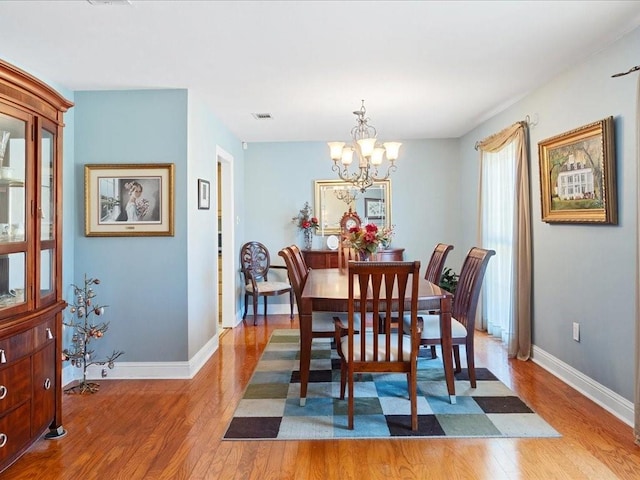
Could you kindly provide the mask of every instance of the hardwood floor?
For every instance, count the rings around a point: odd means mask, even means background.
[[[56,441],[40,440],[17,462],[0,475],[2,480],[68,479],[72,480],[203,479],[394,479],[635,479],[640,478],[640,447],[634,446],[632,429],[533,363],[508,360],[498,342],[483,335],[476,335],[477,365],[487,367],[560,433],[563,438],[539,439],[494,439],[266,441],[221,441],[222,437],[273,329],[298,327],[283,314],[269,317],[267,325],[261,317],[254,328],[251,316],[244,325],[221,336],[220,348],[193,380],[101,380],[101,389],[96,395],[63,397],[63,417],[68,436]]]

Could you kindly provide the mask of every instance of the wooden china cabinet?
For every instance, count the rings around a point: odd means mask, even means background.
[[[33,76],[0,60],[0,471],[5,469],[45,432],[47,438],[56,438],[65,434],[62,424],[61,352],[62,348],[62,312],[67,304],[62,300],[61,213],[62,145],[63,115],[73,104]]]

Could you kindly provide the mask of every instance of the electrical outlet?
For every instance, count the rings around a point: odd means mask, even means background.
[[[580,342],[580,324],[576,322],[573,322],[573,340],[577,341],[575,342]]]

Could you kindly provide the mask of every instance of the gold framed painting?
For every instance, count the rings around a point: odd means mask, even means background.
[[[617,203],[616,176],[613,116],[601,120],[539,142],[538,146],[541,190],[542,221],[549,223],[584,223],[617,224]]]
[[[174,236],[174,164],[95,164],[85,166],[85,236]]]

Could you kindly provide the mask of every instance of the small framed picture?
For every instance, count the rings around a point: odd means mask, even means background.
[[[369,220],[379,220],[383,219],[384,213],[384,199],[364,198],[365,212],[365,216]]]
[[[198,179],[198,209],[206,209],[206,210],[210,209],[210,182],[202,179]]]
[[[87,164],[84,169],[85,177],[85,236],[174,236],[174,164]]]

